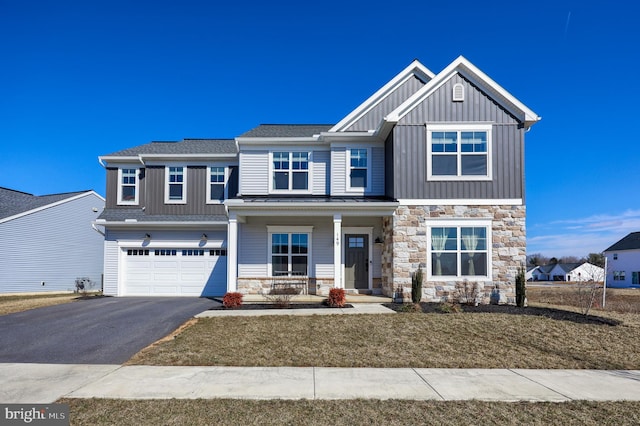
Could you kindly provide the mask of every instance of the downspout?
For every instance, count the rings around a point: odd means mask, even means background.
[[[100,234],[104,237],[106,233],[100,230],[96,227],[96,223],[95,221],[91,223],[91,228]]]

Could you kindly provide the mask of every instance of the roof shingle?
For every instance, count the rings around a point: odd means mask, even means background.
[[[40,196],[0,187],[0,220],[41,207],[79,195],[90,191],[83,191],[56,194],[52,194]]]
[[[236,144],[234,139],[183,139],[182,141],[162,142],[156,141],[112,153],[106,156],[134,156],[142,154],[237,154],[237,149]]]
[[[329,124],[262,124],[239,136],[240,137],[311,137],[315,135],[329,130],[334,126]]]
[[[640,249],[640,232],[632,232],[605,250],[605,252],[611,251],[632,250],[636,249]]]

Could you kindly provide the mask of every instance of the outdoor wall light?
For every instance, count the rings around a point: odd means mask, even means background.
[[[148,233],[145,234],[145,239],[151,239],[151,235]]]
[[[208,237],[204,232],[201,237],[202,240],[207,240]]]

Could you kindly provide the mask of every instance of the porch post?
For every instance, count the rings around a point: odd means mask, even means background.
[[[342,261],[341,257],[342,249],[341,251],[342,243],[342,232],[341,227],[342,219],[341,214],[335,214],[333,218],[334,230],[334,245],[333,243],[334,251],[334,288],[343,288],[342,275]]]
[[[227,241],[227,292],[233,292],[237,291],[237,215],[234,213],[229,213],[229,219]]]

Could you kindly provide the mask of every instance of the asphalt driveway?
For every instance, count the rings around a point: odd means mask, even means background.
[[[140,297],[122,298],[105,297],[74,301],[70,303],[40,308],[18,313],[0,316],[0,363],[106,364],[122,364],[141,349],[172,332],[192,316],[219,304],[211,300],[202,298],[174,298],[164,297],[144,298]]]

